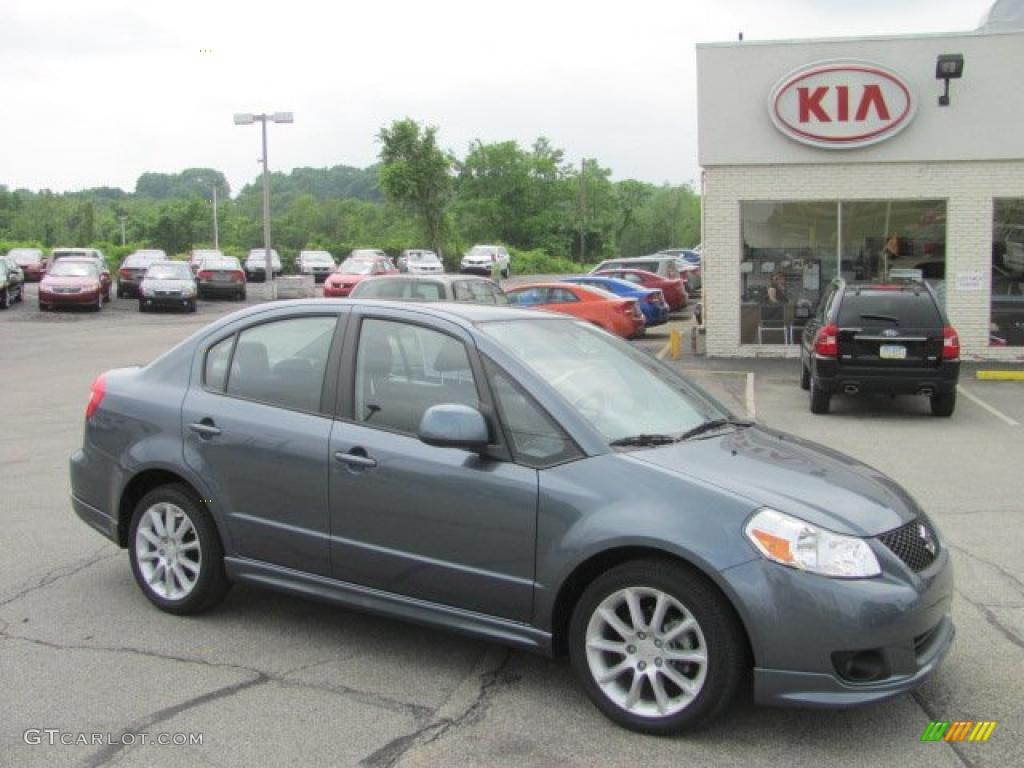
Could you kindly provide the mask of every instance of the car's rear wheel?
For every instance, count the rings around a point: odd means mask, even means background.
[[[147,311],[146,305],[145,305],[144,301],[140,299],[138,304],[139,312],[142,313]]]
[[[146,597],[161,610],[180,615],[199,613],[213,607],[223,599],[230,587],[224,568],[222,546],[213,521],[187,486],[174,484],[160,487],[145,495],[135,507],[130,532],[130,556],[133,575]]]
[[[801,365],[800,388],[806,391],[810,389],[811,383],[811,379],[810,372],[806,366],[801,361]]]
[[[10,307],[12,302],[9,287],[5,286],[2,292],[0,292],[0,309],[6,309]]]
[[[831,398],[831,393],[814,386],[813,382],[809,382],[810,392],[810,409],[813,414],[828,414],[830,410]]]
[[[735,695],[746,668],[745,642],[735,614],[718,591],[701,575],[680,564],[664,561],[628,561],[597,578],[585,591],[574,610],[570,626],[569,647],[571,665],[594,704],[611,720],[629,729],[652,734],[667,735],[703,726],[721,714]]]
[[[97,299],[95,304],[91,307],[92,311],[97,312],[97,313],[101,311],[103,306],[103,297],[102,292],[97,295]]]
[[[935,394],[930,397],[930,407],[933,416],[940,417],[949,417],[953,414],[956,404],[956,389],[946,393]]]

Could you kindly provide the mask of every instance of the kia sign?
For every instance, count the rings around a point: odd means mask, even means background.
[[[771,119],[779,130],[791,139],[812,146],[829,149],[848,149],[867,146],[890,138],[902,130],[912,120],[916,106],[907,82],[894,71],[878,65],[861,61],[826,61],[805,66],[783,77],[772,90],[769,102]]]

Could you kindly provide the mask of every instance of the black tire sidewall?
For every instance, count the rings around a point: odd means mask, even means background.
[[[202,612],[221,601],[229,586],[224,570],[223,549],[216,527],[208,513],[201,508],[201,503],[190,489],[182,485],[167,485],[155,489],[144,496],[137,504],[132,516],[128,544],[132,572],[142,592],[155,606],[168,613],[184,615]],[[191,593],[183,600],[167,600],[152,591],[145,582],[139,567],[135,545],[138,526],[145,511],[155,503],[168,502],[181,508],[190,519],[197,533],[201,549],[201,565],[198,580]]]
[[[667,736],[702,727],[720,715],[734,697],[748,666],[742,631],[731,606],[704,575],[685,565],[669,561],[644,560],[625,563],[600,576],[588,586],[575,607],[569,629],[569,653],[571,666],[591,700],[602,713],[618,725],[644,733]],[[658,718],[639,717],[623,710],[608,698],[594,680],[587,661],[585,644],[586,628],[595,609],[608,595],[627,587],[652,587],[671,595],[690,611],[698,623],[707,645],[708,667],[704,684],[694,701],[682,711],[674,715]]]

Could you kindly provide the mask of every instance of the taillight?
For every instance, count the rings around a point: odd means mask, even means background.
[[[828,324],[818,330],[815,339],[815,352],[817,356],[824,357],[838,357],[838,327],[833,324]]]
[[[102,374],[93,381],[90,390],[90,397],[86,409],[85,416],[86,420],[91,419],[99,407],[105,395],[105,376]]]
[[[203,280],[210,280],[214,277],[212,271],[208,270],[200,270],[197,275],[198,279]]]
[[[119,269],[119,278],[130,278],[130,270],[125,268]]]
[[[958,335],[955,329],[950,326],[943,327],[943,341],[942,360],[958,360],[960,356],[960,344]]]
[[[234,282],[245,282],[245,277],[244,272],[240,271],[236,271],[232,273],[232,278]]]

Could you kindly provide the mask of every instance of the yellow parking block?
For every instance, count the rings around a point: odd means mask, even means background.
[[[1024,370],[978,370],[975,377],[979,380],[1002,381],[1024,381]]]

